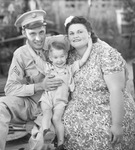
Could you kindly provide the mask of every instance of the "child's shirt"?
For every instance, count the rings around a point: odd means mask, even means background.
[[[54,75],[56,79],[57,78],[63,80],[63,81],[69,88],[71,92],[74,90],[74,86],[75,86],[74,84],[73,77],[76,71],[77,72],[79,69],[79,60],[74,62],[72,65],[69,65],[65,64],[64,67],[58,70],[57,67],[56,67],[51,64],[47,62],[42,60],[38,55],[35,59],[34,57],[35,61],[35,64],[37,68],[40,72],[46,76],[48,74]]]

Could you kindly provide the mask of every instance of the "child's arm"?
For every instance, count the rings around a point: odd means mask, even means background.
[[[90,54],[92,46],[92,40],[93,39],[89,38],[88,47],[85,52],[83,56],[80,60],[79,63],[79,67],[82,67],[87,60]]]

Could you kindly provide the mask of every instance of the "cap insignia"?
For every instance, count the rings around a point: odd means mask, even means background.
[[[32,13],[32,18],[36,18],[37,17],[36,13]]]

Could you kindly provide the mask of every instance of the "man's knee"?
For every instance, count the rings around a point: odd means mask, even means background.
[[[6,122],[10,122],[11,118],[11,115],[9,111],[7,106],[5,106],[7,105],[2,102],[0,102],[0,120]]]

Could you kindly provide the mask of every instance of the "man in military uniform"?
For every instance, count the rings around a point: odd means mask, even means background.
[[[30,11],[25,13],[18,18],[15,23],[15,26],[19,28],[20,26],[22,29],[22,33],[26,38],[26,44],[17,49],[14,53],[11,65],[9,71],[7,82],[5,88],[5,95],[7,95],[1,98],[0,99],[0,150],[4,150],[8,133],[9,124],[10,122],[15,123],[25,123],[32,120],[36,119],[37,116],[39,112],[37,105],[38,101],[40,98],[43,90],[54,90],[59,86],[61,85],[62,81],[57,79],[58,80],[54,79],[50,76],[44,78],[44,77],[37,69],[35,65],[35,62],[30,54],[29,49],[31,49],[37,53],[45,62],[46,60],[44,53],[44,47],[46,35],[46,21],[45,23],[46,12],[42,10],[33,10],[35,11]]]

